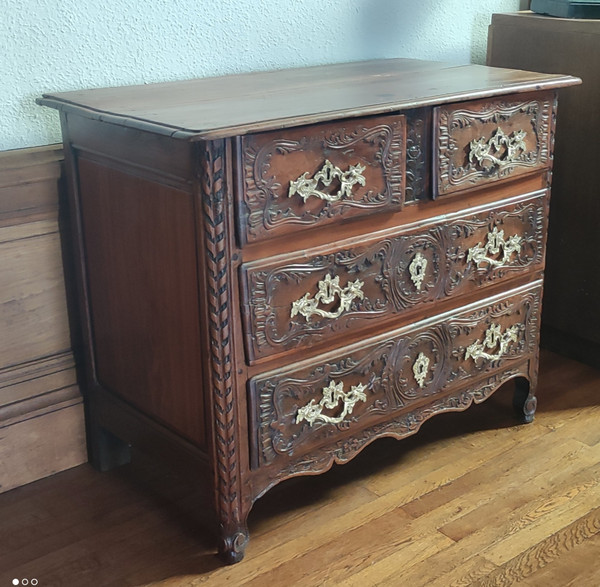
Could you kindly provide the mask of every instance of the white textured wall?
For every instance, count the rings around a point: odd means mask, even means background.
[[[55,111],[37,106],[34,101],[40,93],[218,75],[227,73],[388,57],[410,57],[463,63],[484,61],[487,29],[492,13],[518,10],[520,0],[270,0],[5,0],[0,0],[0,150],[60,142],[58,116]]]

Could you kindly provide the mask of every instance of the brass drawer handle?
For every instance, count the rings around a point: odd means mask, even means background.
[[[302,298],[293,302],[291,313],[292,318],[298,314],[303,315],[308,322],[313,315],[334,319],[339,317],[343,312],[349,309],[352,301],[356,298],[363,299],[364,295],[361,288],[365,283],[357,279],[355,282],[349,282],[346,287],[342,288],[339,284],[339,276],[332,277],[328,274],[325,279],[318,282],[318,292],[313,299],[310,297],[310,293],[306,293]],[[323,310],[317,307],[319,303],[330,304],[335,301],[337,295],[341,301],[336,311],[331,311]]]
[[[352,413],[355,405],[358,401],[366,401],[366,395],[364,392],[368,386],[363,384],[353,385],[348,393],[343,391],[343,382],[336,383],[332,380],[328,386],[322,389],[323,397],[317,405],[313,399],[306,405],[298,409],[296,420],[297,424],[305,420],[312,426],[314,422],[319,420],[325,423],[332,424],[338,424],[342,422],[346,416]],[[329,416],[322,413],[323,408],[333,409],[339,406],[341,400],[343,407],[343,411],[336,417]]]
[[[486,245],[483,247],[481,242],[468,250],[467,262],[474,261],[479,269],[480,264],[486,263],[495,267],[499,267],[507,264],[512,254],[520,252],[523,239],[516,234],[505,240],[503,230],[499,231],[497,226],[492,231],[488,233]],[[498,255],[502,248],[502,256],[499,260],[487,255]]]
[[[467,347],[465,354],[465,361],[472,357],[475,362],[481,358],[489,360],[498,360],[505,354],[511,342],[517,342],[519,332],[524,328],[524,324],[516,324],[506,329],[505,333],[501,333],[501,326],[498,324],[491,324],[484,334],[484,340],[481,342],[477,341]],[[488,353],[485,349],[491,350],[497,348],[496,353]]]
[[[469,145],[469,163],[477,165],[485,171],[490,171],[493,167],[497,167],[500,171],[509,166],[517,162],[521,159],[527,148],[524,140],[527,134],[524,130],[517,130],[507,135],[499,126],[487,142],[485,137],[472,140]]]
[[[353,165],[345,172],[333,164],[327,159],[322,168],[315,174],[313,178],[308,178],[308,172],[303,173],[296,181],[290,181],[288,197],[292,197],[296,194],[300,195],[305,203],[310,196],[314,196],[323,200],[330,202],[334,202],[338,201],[344,197],[350,198],[352,194],[352,189],[357,183],[364,187],[366,180],[362,173],[366,167],[359,164]],[[337,193],[333,194],[326,193],[317,189],[319,182],[328,188],[336,177],[340,183],[340,188]]]

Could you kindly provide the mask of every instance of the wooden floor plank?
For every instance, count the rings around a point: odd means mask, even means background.
[[[293,479],[267,493],[256,505],[249,519],[251,539],[244,562],[230,567],[220,566],[211,537],[199,526],[189,507],[201,502],[194,487],[188,487],[165,470],[136,457],[133,464],[102,475],[85,465],[0,495],[0,585],[10,585],[15,577],[37,577],[40,586],[95,587],[226,585],[335,585],[437,587],[500,585],[596,587],[600,585],[599,517],[600,489],[600,372],[550,353],[542,353],[537,412],[533,425],[515,425],[510,385],[500,390],[489,400],[462,413],[441,415],[426,422],[417,435],[399,442],[388,438],[374,443],[351,462],[322,476]]]
[[[535,511],[541,512],[546,508],[550,508],[548,491],[551,491],[550,499],[563,498],[560,492],[569,495],[572,483],[580,479],[582,484],[596,486],[597,465],[593,459],[596,455],[589,455],[583,450],[573,450],[571,444],[565,443],[546,452],[556,459],[547,461],[556,464],[551,470],[537,471],[532,467],[527,468],[526,478],[514,475],[502,484],[493,484],[486,480],[467,493],[458,496],[455,500],[444,505],[444,511],[456,510],[458,514],[439,527],[444,534],[457,541],[479,532],[484,524],[488,529],[495,523],[502,525],[507,532],[515,533],[519,524],[523,527],[535,521]],[[426,513],[430,518],[436,510],[430,509]],[[574,455],[581,457],[572,461]],[[589,469],[593,464],[594,470]]]
[[[509,585],[516,583],[542,586],[549,585],[565,585],[579,576],[582,569],[598,567],[600,563],[598,550],[600,533],[600,508],[597,508],[551,535],[545,538],[508,560],[501,566],[475,584],[479,587],[487,587]],[[580,585],[593,587],[591,583],[578,583]],[[567,553],[572,553],[567,561]],[[558,580],[560,575],[564,576],[562,580]],[[582,566],[577,565],[582,562]]]
[[[566,502],[562,499],[565,495],[559,496],[557,500],[562,503],[563,507],[550,507],[550,511],[544,515],[538,515],[547,504],[541,504],[542,507],[535,510],[529,510],[527,517],[521,517],[515,523],[511,523],[502,538],[483,550],[482,555],[498,565],[502,564],[519,553],[534,546],[543,540],[545,536],[558,532],[588,512],[591,504],[597,501],[599,487],[597,479],[592,485],[586,484],[582,487],[578,487],[573,491],[574,497]],[[535,512],[538,516],[532,519],[531,512]]]

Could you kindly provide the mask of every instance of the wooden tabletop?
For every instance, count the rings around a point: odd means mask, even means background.
[[[580,83],[578,79],[568,75],[543,74],[473,65],[458,66],[444,63],[402,59],[389,59],[235,75],[156,84],[87,90],[44,95],[37,103],[91,118],[191,140],[212,139],[313,123],[331,119],[385,113],[415,107],[529,91],[563,87]]]

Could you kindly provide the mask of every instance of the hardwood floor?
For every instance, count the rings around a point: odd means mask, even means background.
[[[133,464],[102,475],[84,465],[0,495],[0,587],[13,584],[12,579],[37,579],[39,587],[64,585],[69,587],[150,585],[173,586],[200,585],[329,585],[437,587],[510,585],[599,587],[600,579],[600,371],[547,352],[542,357],[536,419],[532,425],[516,425],[511,406],[512,387],[504,387],[485,403],[463,413],[438,416],[425,424],[418,435],[400,442],[387,438],[374,443],[350,463],[321,476],[295,479],[279,486],[258,501],[249,519],[251,539],[244,562],[224,568],[214,554],[211,539],[196,525],[191,513],[195,495],[192,487],[168,471],[158,470],[140,454]]]

